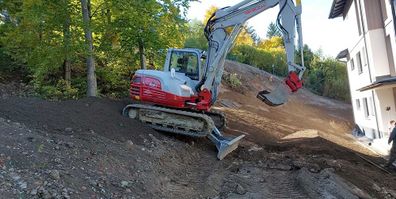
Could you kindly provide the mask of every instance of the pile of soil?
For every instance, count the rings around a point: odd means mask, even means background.
[[[79,100],[55,101],[49,101],[37,98],[30,98],[8,97],[0,101],[0,117],[26,124],[26,125],[53,133],[66,132],[71,132],[93,131],[110,139],[120,140],[118,141],[132,140],[140,142],[139,137],[140,134],[157,134],[157,132],[135,120],[123,117],[121,113],[124,106],[131,102],[127,100],[115,100],[95,98],[86,98]]]

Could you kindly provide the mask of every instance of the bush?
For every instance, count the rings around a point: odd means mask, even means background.
[[[56,86],[54,86],[46,85],[39,88],[36,88],[36,90],[38,90],[40,95],[45,98],[50,99],[60,100],[69,99],[75,99],[79,98],[79,90],[70,86],[68,86],[65,80],[62,79],[57,82]]]
[[[246,45],[241,45],[235,47],[231,52],[228,57],[229,59],[256,67],[271,73],[273,72],[276,75],[283,76],[287,76],[287,68],[285,54],[284,50],[280,49],[267,49],[267,50],[256,48],[252,46]]]
[[[237,75],[239,74],[233,73],[229,73],[225,72],[223,76],[223,79],[227,85],[231,87],[232,89],[236,89],[236,90],[241,88],[242,87],[242,83],[239,76]]]

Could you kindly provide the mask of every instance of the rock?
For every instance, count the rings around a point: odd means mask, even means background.
[[[247,192],[245,188],[238,184],[237,185],[235,189],[235,193],[240,194],[238,195],[243,195],[247,193],[245,192]]]
[[[32,189],[30,193],[30,195],[37,195],[38,190],[36,189]]]
[[[27,183],[25,182],[20,182],[19,185],[19,187],[23,190],[27,188]]]
[[[68,128],[65,128],[65,132],[68,132],[69,133],[73,131],[74,130],[70,127],[66,127]]]
[[[128,149],[132,149],[134,146],[133,142],[131,140],[127,140],[126,142],[126,146]]]
[[[69,148],[73,148],[74,146],[75,145],[71,142],[67,142],[66,144],[65,142],[65,146]]]
[[[130,183],[131,182],[125,181],[121,181],[121,186],[122,188],[126,188],[131,186]]]
[[[373,189],[377,191],[378,192],[380,192],[382,190],[381,187],[379,187],[375,182],[373,185]]]
[[[51,170],[50,173],[51,178],[53,178],[55,180],[59,180],[60,178],[60,174],[58,170]]]

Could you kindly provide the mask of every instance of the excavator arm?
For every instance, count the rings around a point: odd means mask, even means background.
[[[298,46],[303,53],[303,43],[301,23],[301,13],[302,11],[301,0],[296,0],[296,4],[291,0],[245,0],[233,6],[220,9],[213,14],[208,21],[204,31],[209,44],[206,62],[204,69],[204,74],[196,88],[202,101],[197,105],[202,107],[211,105],[217,100],[218,92],[218,88],[220,84],[224,69],[224,64],[226,56],[232,47],[238,35],[243,28],[247,20],[275,6],[279,5],[280,9],[277,19],[277,24],[282,33],[287,57],[288,75],[285,80],[285,86],[278,86],[273,92],[263,91],[258,94],[258,97],[271,106],[281,105],[287,101],[287,92],[295,92],[302,87],[302,78],[305,68],[303,58],[303,54],[301,53],[301,65],[295,64],[295,33],[298,32]]]

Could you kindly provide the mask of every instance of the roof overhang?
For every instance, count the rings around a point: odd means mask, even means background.
[[[349,51],[350,50],[346,49],[340,52],[339,53],[336,58],[337,60],[346,59],[348,60],[349,58]]]
[[[333,1],[329,16],[329,19],[337,18],[338,17],[343,16],[343,15],[345,11],[347,6],[348,0],[333,0]]]
[[[391,77],[384,79],[375,81],[375,82],[367,86],[361,88],[356,91],[364,92],[362,91],[364,91],[376,89],[392,87],[396,87],[396,77]]]

